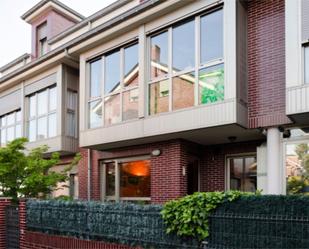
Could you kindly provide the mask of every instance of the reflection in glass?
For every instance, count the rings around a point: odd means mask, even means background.
[[[29,116],[30,118],[36,116],[36,95],[32,95],[34,96],[30,96],[29,99]]]
[[[8,128],[7,129],[7,142],[9,142],[13,140],[14,140],[14,128],[16,127],[13,126]]]
[[[8,115],[7,116],[7,126],[11,125],[15,123],[15,112],[12,113]]]
[[[38,94],[38,115],[46,114],[47,112],[48,105],[47,104],[47,91],[46,90],[39,93]]]
[[[1,122],[0,123],[1,127],[7,126],[6,125],[6,116],[2,116],[1,118]]]
[[[29,141],[31,142],[36,140],[36,120],[31,120],[29,123],[29,128],[28,132],[29,136]]]
[[[57,96],[56,87],[52,87],[54,88],[50,88],[49,95],[49,107],[50,109],[49,108],[50,111],[55,110],[56,110],[57,102]]]
[[[243,157],[241,158],[230,158],[229,160],[230,172],[230,189],[232,190],[236,190],[248,192],[255,192],[257,188],[257,167],[256,158],[254,157]]]
[[[45,117],[39,118],[38,121],[38,129],[37,127],[38,133],[38,137],[39,141],[41,139],[45,139],[47,136],[47,120],[46,115]]]
[[[201,18],[201,63],[205,63],[209,61],[223,57],[223,13],[222,9],[217,11],[213,12],[202,17]]]
[[[175,110],[184,108],[194,106],[194,88],[195,76],[194,72],[182,75],[173,78],[173,85],[172,87],[173,91],[172,97],[173,95],[172,101],[173,99],[172,109]]]
[[[89,128],[94,128],[102,126],[102,100],[97,100],[90,103],[89,104]]]
[[[126,120],[134,119],[138,118],[138,96],[139,98],[138,88],[123,92],[123,118],[124,122]]]
[[[309,47],[308,45],[304,47],[304,68],[305,66],[304,71],[304,78],[305,78],[304,80],[305,84],[309,84]]]
[[[137,86],[139,78],[138,79],[139,74],[138,69],[139,71],[138,58],[138,44],[135,44],[131,46],[124,49],[124,64],[125,68],[124,75],[124,87],[126,87]]]
[[[286,144],[286,178],[287,194],[304,194],[308,195],[309,191],[309,143],[295,143],[291,144]]]
[[[176,72],[184,70],[193,68],[195,65],[195,29],[194,20],[188,22],[173,28],[173,71]]]
[[[114,124],[120,122],[120,94],[114,94],[116,95],[111,95],[107,97],[105,97],[104,104],[105,125],[109,125]]]
[[[56,113],[52,114],[51,113],[48,117],[48,136],[51,137],[55,137],[56,135],[57,128],[56,117]]]
[[[123,163],[119,163],[120,171],[120,197],[150,197],[150,160],[144,160],[142,161],[135,161]]]
[[[168,32],[166,31],[164,32],[159,34],[151,37],[150,44],[151,42],[151,52],[150,50],[151,58],[151,79],[162,76],[166,75],[168,72]]]
[[[149,85],[149,114],[151,115],[155,114],[169,111],[169,84],[168,80],[164,80],[159,82],[153,83]]]
[[[107,163],[105,164],[106,168],[106,196],[115,196],[115,163],[111,162],[112,163]]]
[[[102,74],[102,60],[100,59],[90,63],[90,97],[97,97],[101,95]]]
[[[211,103],[224,100],[224,69],[223,64],[219,64],[221,65],[218,65],[199,70],[199,104],[204,104]]]
[[[106,95],[120,90],[120,53],[121,52],[117,51],[105,57],[105,93]]]
[[[19,124],[15,126],[15,138],[20,138],[21,136],[21,125]]]
[[[21,120],[21,111],[17,111],[16,114],[16,122],[20,122]]]

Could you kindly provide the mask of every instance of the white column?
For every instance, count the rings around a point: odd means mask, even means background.
[[[267,170],[268,194],[282,194],[281,187],[282,182],[281,178],[280,153],[280,131],[276,128],[268,128],[267,131]]]

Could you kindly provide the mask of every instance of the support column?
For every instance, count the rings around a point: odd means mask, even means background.
[[[281,187],[282,181],[281,177],[280,154],[280,132],[277,127],[267,128],[267,170],[268,194],[273,194],[277,195],[282,194],[282,185]]]

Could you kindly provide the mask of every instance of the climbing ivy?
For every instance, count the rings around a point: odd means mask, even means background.
[[[179,236],[186,237],[193,237],[201,241],[205,239],[209,236],[209,223],[208,218],[212,211],[213,211],[221,204],[225,202],[231,202],[235,200],[241,196],[247,195],[251,195],[254,193],[249,193],[237,191],[231,191],[227,192],[198,192],[187,196],[177,200],[173,200],[166,203],[163,208],[161,212],[164,222],[167,226],[166,233],[175,233]]]

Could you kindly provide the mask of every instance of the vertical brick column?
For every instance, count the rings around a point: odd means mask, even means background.
[[[10,205],[11,203],[11,198],[0,198],[0,249],[5,249],[5,242],[6,232],[5,215],[5,210],[6,206]]]
[[[82,149],[81,147],[80,152],[80,153],[82,157],[80,161],[79,160],[78,168],[79,186],[79,199],[86,200],[87,200],[87,190],[88,172],[88,150],[86,149]]]
[[[21,199],[19,203],[19,221],[20,237],[19,239],[20,243],[20,247],[21,249],[25,248],[25,241],[26,223],[26,199]]]

